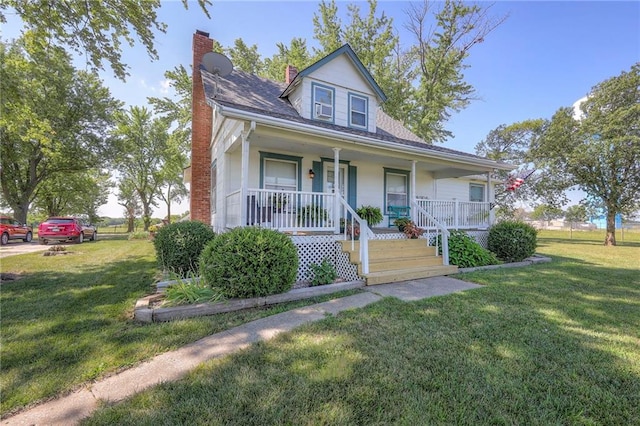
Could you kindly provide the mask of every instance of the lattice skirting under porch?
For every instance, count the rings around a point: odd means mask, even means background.
[[[488,247],[488,239],[489,231],[487,230],[466,230],[465,232],[470,236],[474,238],[476,242],[484,248],[487,249]]]
[[[308,272],[310,271],[310,265],[314,263],[319,265],[325,258],[334,266],[339,277],[346,281],[351,281],[358,280],[357,267],[349,262],[348,254],[343,252],[339,243],[337,242],[340,236],[332,235],[321,235],[317,236],[290,236],[298,251],[299,263],[297,281],[305,281],[309,280]]]

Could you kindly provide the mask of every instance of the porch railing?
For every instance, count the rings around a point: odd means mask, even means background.
[[[284,231],[297,231],[301,230],[312,231],[332,231],[336,229],[334,220],[335,198],[334,193],[325,193],[260,189],[248,189],[247,194],[246,207],[246,225],[254,225],[277,229]]]
[[[375,237],[373,231],[369,228],[366,220],[361,218],[352,208],[341,195],[338,195],[339,207],[338,213],[342,224],[341,226],[344,239],[351,242],[351,250],[355,250],[355,241],[359,239],[359,256],[361,263],[362,271],[365,275],[369,273],[369,257],[368,244],[369,240]]]
[[[439,245],[442,245],[443,265],[449,265],[449,260],[448,239],[450,234],[447,227],[422,207],[421,203],[414,201],[413,203],[412,219],[416,224],[419,227],[423,229],[427,232],[428,245],[433,243],[436,249],[436,255],[439,251]]]
[[[490,226],[490,207],[489,203],[479,202],[469,202],[453,200],[449,201],[437,200],[419,199],[415,201],[425,212],[429,212],[434,219],[449,228],[454,229],[487,228]]]

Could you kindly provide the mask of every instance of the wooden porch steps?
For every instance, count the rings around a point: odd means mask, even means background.
[[[359,252],[359,241],[341,241],[343,251],[348,253],[350,262],[358,266],[358,274],[365,277],[367,285],[383,284],[408,280],[453,274],[457,273],[457,266],[443,265],[442,257],[436,256],[435,247],[427,246],[425,239],[391,239],[389,240],[369,240],[369,274],[363,275]]]

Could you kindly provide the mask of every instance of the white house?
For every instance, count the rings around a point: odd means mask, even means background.
[[[210,224],[217,232],[239,226],[262,226],[290,233],[299,250],[301,262],[299,278],[303,278],[310,262],[318,263],[324,258],[331,259],[343,279],[365,278],[369,284],[457,272],[448,263],[446,237],[450,228],[485,232],[492,222],[493,183],[490,177],[492,170],[512,170],[512,166],[474,155],[426,143],[381,110],[385,95],[349,45],[345,45],[307,68],[299,71],[287,66],[285,84],[235,70],[222,78],[208,71],[201,64],[203,54],[211,51],[213,42],[206,33],[198,31],[194,36],[194,62],[192,166],[190,172],[191,198],[191,218]],[[390,222],[397,213],[407,215],[428,233],[418,241],[409,241]],[[379,207],[385,216],[383,222],[372,228],[354,212],[363,204]],[[356,242],[347,229],[360,225],[360,240]],[[433,243],[443,241],[443,255],[439,257]],[[410,250],[405,244],[421,246]]]

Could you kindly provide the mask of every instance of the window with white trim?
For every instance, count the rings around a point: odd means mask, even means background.
[[[408,176],[404,174],[399,174],[388,172],[386,174],[386,206],[408,206]]]
[[[330,88],[314,84],[313,87],[313,118],[316,119],[333,122],[334,117],[334,90]]]
[[[297,166],[298,168],[297,162],[275,159],[264,159],[264,188],[267,189],[293,191],[297,191],[298,187],[297,177],[298,175]]]
[[[354,127],[363,128],[367,128],[368,103],[368,99],[364,97],[353,94],[349,94],[349,114],[350,112],[349,120],[350,126]]]
[[[477,184],[471,183],[469,186],[469,201],[474,202],[484,202],[485,200],[485,185],[481,184]]]

